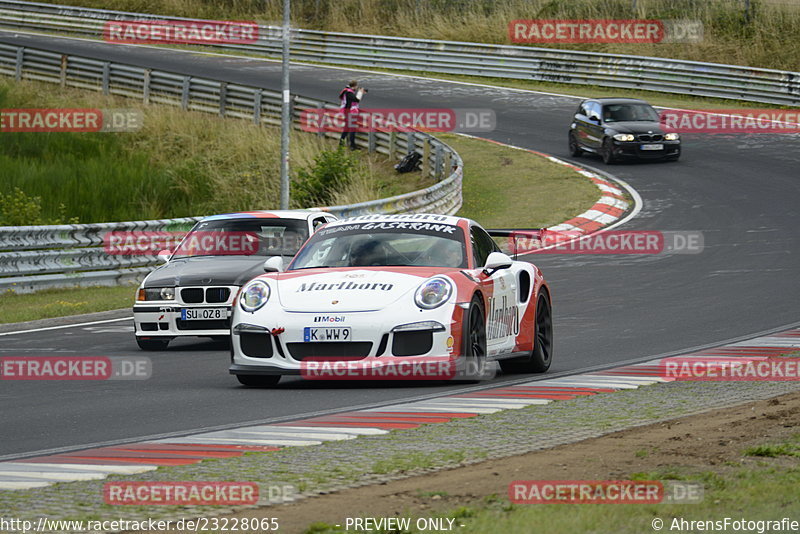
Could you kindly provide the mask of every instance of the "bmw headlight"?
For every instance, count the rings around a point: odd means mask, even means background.
[[[613,138],[618,141],[634,141],[635,139],[634,135],[630,134],[614,134]]]
[[[453,288],[452,284],[447,278],[435,277],[424,282],[415,292],[415,302],[420,308],[427,309],[433,309],[439,307],[449,299],[453,292]]]
[[[137,301],[173,300],[175,299],[175,287],[165,287],[163,288],[139,288],[137,296]]]
[[[260,280],[255,280],[246,285],[242,291],[239,299],[241,308],[245,311],[250,312],[254,312],[264,306],[270,298],[270,288],[266,283]]]
[[[669,133],[665,134],[664,139],[668,141],[672,141],[679,140],[680,137],[678,133]]]

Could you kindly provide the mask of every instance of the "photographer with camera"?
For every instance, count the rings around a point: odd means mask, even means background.
[[[358,123],[359,104],[365,93],[367,93],[367,89],[358,87],[358,80],[353,80],[339,93],[340,103],[340,109],[344,116],[345,127],[343,129],[340,139],[340,145],[344,143],[346,139],[349,140],[349,146],[352,151],[360,148],[355,145],[355,134],[358,128]]]

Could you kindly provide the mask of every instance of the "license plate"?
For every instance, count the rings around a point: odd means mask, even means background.
[[[185,321],[188,320],[204,320],[227,319],[227,308],[183,308],[181,311],[181,319]]]
[[[642,144],[640,147],[641,150],[663,150],[664,145],[662,144]]]
[[[304,327],[304,342],[346,341],[351,340],[351,327],[345,327],[317,328],[311,327]]]

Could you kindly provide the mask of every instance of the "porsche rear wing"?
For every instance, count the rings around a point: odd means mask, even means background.
[[[488,229],[487,231],[490,235],[500,247],[502,251],[516,260],[519,255],[532,253],[543,247],[549,231],[545,228],[538,228],[534,229]]]

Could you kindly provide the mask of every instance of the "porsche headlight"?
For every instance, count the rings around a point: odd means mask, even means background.
[[[618,141],[634,141],[635,139],[634,135],[630,134],[614,134],[613,138]]]
[[[433,309],[438,307],[445,303],[451,297],[453,290],[452,283],[447,279],[439,277],[435,277],[424,282],[415,292],[415,302],[420,308],[427,309]]]
[[[665,134],[664,139],[668,141],[672,141],[679,140],[680,137],[678,133],[669,133]]]
[[[256,280],[246,285],[242,291],[239,299],[241,308],[245,311],[250,312],[254,312],[264,306],[270,298],[270,288],[266,283],[260,280]]]
[[[137,301],[173,300],[175,299],[175,287],[165,287],[163,288],[139,288],[137,296]]]

